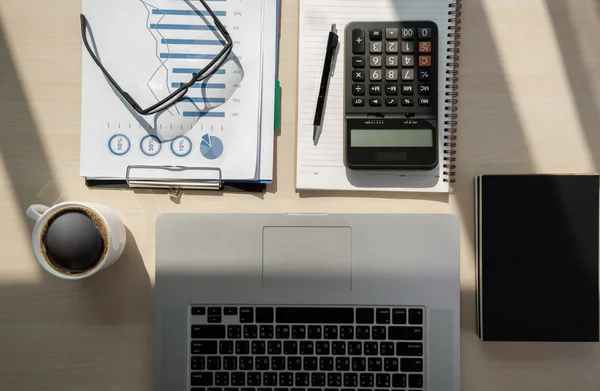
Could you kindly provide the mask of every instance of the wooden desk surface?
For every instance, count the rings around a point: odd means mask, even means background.
[[[124,390],[129,391],[153,389],[153,347],[154,220],[162,212],[236,211],[303,212],[381,212],[454,213],[462,220],[462,314],[462,390],[521,390],[598,390],[600,386],[600,344],[481,343],[475,335],[474,304],[473,208],[472,181],[476,173],[545,173],[596,172],[600,161],[600,4],[595,0],[464,0],[461,54],[458,173],[454,196],[329,193],[297,193],[294,188],[297,72],[298,0],[284,0],[281,66],[283,93],[283,130],[277,138],[277,181],[264,196],[237,194],[185,194],[180,204],[174,204],[164,192],[87,189],[79,175],[81,48],[78,17],[80,1],[0,0],[0,390]],[[25,218],[25,208],[32,203],[50,204],[67,200],[101,202],[118,211],[130,231],[128,249],[119,263],[91,280],[73,283],[51,278],[36,264],[30,249],[30,224]],[[557,316],[567,315],[569,308],[557,308]]]

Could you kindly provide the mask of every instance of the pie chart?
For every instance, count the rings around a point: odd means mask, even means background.
[[[202,141],[200,147],[201,152],[203,156],[207,159],[212,160],[218,159],[222,154],[224,149],[223,142],[217,137],[206,134],[202,137]]]

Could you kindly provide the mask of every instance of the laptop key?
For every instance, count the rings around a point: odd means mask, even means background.
[[[402,358],[400,361],[400,368],[402,372],[422,372],[423,370],[423,360],[421,359]]]
[[[191,312],[192,315],[197,316],[201,316],[206,315],[206,308],[204,307],[192,307]]]
[[[407,378],[406,374],[396,374],[392,375],[392,387],[395,388],[405,388],[407,385]]]
[[[394,354],[394,343],[392,342],[381,342],[380,345],[380,355],[385,356],[393,356]]]
[[[213,373],[211,372],[192,372],[191,375],[191,385],[194,386],[212,386],[213,384]]]
[[[385,340],[386,338],[386,327],[384,326],[373,326],[372,329],[372,339],[377,340]]]
[[[224,310],[224,315],[231,316],[233,316],[238,314],[238,309],[235,307],[226,307]]]
[[[295,385],[301,387],[308,387],[310,384],[310,374],[306,372],[297,372],[295,375]]]
[[[350,324],[354,323],[354,310],[351,308],[341,308],[337,307],[331,308],[318,307],[320,308],[297,307],[278,307],[276,310],[276,323],[290,323],[323,324]]]
[[[385,358],[384,361],[384,371],[389,372],[398,372],[398,359],[396,358]]]
[[[378,355],[378,343],[376,342],[365,342],[363,347],[364,353],[365,355],[372,356]]]
[[[397,356],[423,356],[423,343],[408,343],[398,342],[396,345]]]
[[[363,340],[367,340],[371,338],[370,327],[368,326],[357,326],[356,329],[356,338],[359,339]]]
[[[296,341],[284,341],[284,346],[283,350],[285,355],[294,355],[298,354],[298,342]]]
[[[321,326],[308,326],[308,339],[321,339],[322,337],[322,330]]]
[[[366,360],[363,356],[358,358],[352,358],[352,370],[357,372],[366,371]]]
[[[229,384],[229,372],[218,372],[216,373],[215,374],[215,385],[218,386],[228,386]]]
[[[271,369],[277,371],[282,371],[286,369],[286,358],[284,357],[271,357]]]
[[[266,350],[266,342],[264,341],[252,341],[252,346],[251,351],[252,349],[252,354],[255,355],[265,354]]]
[[[273,326],[269,325],[261,325],[260,328],[260,338],[263,339],[272,339],[273,337]]]
[[[371,372],[378,372],[382,371],[382,359],[380,358],[369,358],[368,361],[368,370]]]
[[[407,318],[407,313],[406,309],[397,309],[397,308],[392,310],[392,320],[393,324],[406,324]]]
[[[191,360],[191,369],[194,370],[204,370],[205,368],[205,358],[203,357],[192,357]]]
[[[328,387],[341,387],[342,385],[342,374],[340,373],[328,373],[327,378],[327,383]]]
[[[376,320],[377,324],[389,324],[390,322],[390,309],[377,309]]]
[[[319,361],[320,365],[319,366],[319,370],[324,371],[332,371],[334,368],[334,362],[332,357],[321,357]]]
[[[335,370],[338,371],[349,371],[350,369],[350,359],[347,357],[336,357],[335,362]]]
[[[244,328],[244,338],[247,339],[256,339],[258,335],[258,327],[255,325],[245,325]]]
[[[315,345],[317,355],[329,355],[330,353],[330,343],[327,341],[317,341]]]
[[[222,309],[219,307],[209,307],[208,310],[208,314],[209,316],[214,315],[221,316],[222,314]]]
[[[237,370],[237,357],[235,356],[225,356],[227,357],[223,357],[223,369],[226,370]]]
[[[311,385],[314,387],[324,387],[326,384],[326,377],[325,373],[320,372],[316,372],[311,374]]]
[[[312,341],[301,341],[300,344],[300,354],[305,355],[310,355],[314,354],[314,342]]]
[[[360,385],[360,387],[373,387],[374,385],[374,375],[371,373],[361,373],[359,377]]]
[[[273,355],[281,355],[282,351],[282,345],[281,341],[268,341],[267,348],[267,350],[268,354]]]
[[[317,357],[304,357],[303,360],[304,370],[307,371],[314,371],[318,369],[318,361]]]
[[[306,327],[304,326],[292,326],[292,338],[295,339],[305,339],[306,337]]]
[[[348,354],[351,355],[362,355],[362,343],[360,342],[349,342],[348,345]]]
[[[256,308],[256,323],[273,323],[274,319],[274,309],[270,307],[258,307],[260,308]]]
[[[294,384],[294,375],[293,373],[285,372],[281,372],[279,375],[279,385],[282,386],[293,386]]]
[[[219,352],[221,355],[228,354],[233,354],[234,350],[234,341],[224,340],[219,342]]]
[[[341,326],[340,329],[340,339],[354,339],[354,327],[352,326]]]
[[[269,372],[263,374],[263,385],[268,386],[276,386],[277,384],[277,373]]]
[[[249,341],[236,341],[235,346],[235,348],[236,354],[241,355],[249,354],[250,349],[249,346]]]
[[[231,374],[231,384],[234,386],[243,386],[246,384],[245,379],[246,381],[245,373],[241,372],[235,372]]]
[[[388,374],[377,374],[376,377],[376,386],[382,388],[389,388],[390,386],[390,375]]]
[[[388,340],[405,340],[409,341],[414,340],[423,340],[423,327],[393,326],[388,327]]]
[[[251,372],[247,373],[247,385],[252,386],[257,385],[261,385],[261,373],[257,372]]]
[[[357,308],[356,311],[356,323],[361,324],[373,324],[375,320],[374,312],[374,308]]]
[[[291,356],[287,358],[287,367],[288,371],[297,371],[302,370],[302,361],[301,357],[295,356]]]
[[[248,356],[241,356],[243,357],[239,357],[239,369],[244,371],[253,370],[254,368],[254,357]]]
[[[221,339],[225,338],[225,325],[192,325],[191,328],[191,339]]]
[[[336,326],[324,326],[324,338],[327,339],[337,339],[338,337],[338,327]]]
[[[343,376],[343,383],[344,387],[358,387],[358,374],[354,373],[345,373]]]
[[[290,336],[290,326],[284,325],[280,325],[276,326],[276,338],[279,339],[288,339]]]
[[[227,331],[227,335],[229,339],[237,339],[241,338],[242,330],[241,326],[239,325],[229,325]]]
[[[255,360],[256,370],[269,370],[270,368],[270,358],[266,356],[257,356]]]
[[[336,341],[332,342],[332,354],[337,356],[342,355],[346,355],[346,342],[342,341]]]
[[[250,307],[243,307],[241,308],[240,309],[240,315],[239,317],[240,323],[253,323],[254,321],[254,309]]]
[[[417,374],[410,374],[408,378],[409,378],[408,382],[410,388],[422,388],[423,386],[423,375]]]
[[[220,370],[221,368],[221,357],[219,356],[211,356],[207,358],[207,369],[210,370]]]
[[[208,354],[217,354],[218,350],[217,341],[206,341],[200,340],[202,341],[192,341],[191,346],[191,351],[193,355]]]
[[[409,324],[413,325],[411,324],[419,325],[423,323],[423,310],[421,309],[409,309]]]

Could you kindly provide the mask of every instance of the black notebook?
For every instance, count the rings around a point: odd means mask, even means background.
[[[485,175],[476,178],[475,189],[476,197],[477,306],[478,334],[481,339],[487,341],[599,341],[599,199],[600,177],[596,175]]]

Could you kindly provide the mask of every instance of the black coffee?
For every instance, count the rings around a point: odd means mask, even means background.
[[[64,208],[48,219],[41,236],[42,252],[49,263],[61,272],[67,274],[79,274],[87,272],[95,268],[103,259],[107,250],[107,233],[100,218],[93,212],[81,207]]]

